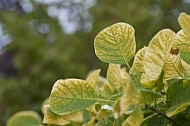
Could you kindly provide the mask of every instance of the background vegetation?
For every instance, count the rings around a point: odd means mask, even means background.
[[[127,0],[120,0],[119,2],[114,0],[98,0],[93,4],[86,1],[78,0],[78,3],[74,0],[69,1],[59,0],[50,4],[30,0],[28,4],[23,0],[18,1],[2,0],[0,4],[0,25],[3,31],[1,34],[0,45],[4,45],[1,51],[2,53],[0,57],[0,69],[1,73],[0,78],[0,124],[4,125],[8,117],[17,111],[31,109],[40,112],[41,104],[44,99],[48,97],[53,84],[57,79],[64,78],[71,78],[75,77],[80,78],[84,78],[90,69],[99,68],[103,69],[101,74],[104,74],[107,68],[106,64],[99,62],[94,53],[93,44],[94,38],[99,31],[112,24],[121,21],[129,23],[136,29],[137,47],[138,48],[142,47],[148,43],[155,33],[164,28],[169,28],[177,32],[180,28],[177,22],[177,18],[180,12],[190,13],[188,0],[165,0],[161,1],[157,0],[145,0],[147,1],[135,0],[131,1]],[[56,13],[55,8],[58,10],[62,9],[67,11],[60,11],[60,13]],[[70,26],[71,30],[66,26]],[[4,43],[10,43],[5,45]]]

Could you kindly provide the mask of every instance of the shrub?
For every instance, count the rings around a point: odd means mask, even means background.
[[[56,81],[52,89],[48,102],[44,103],[45,107],[45,113],[43,123],[51,125],[61,125],[108,126],[112,125],[117,126],[121,125],[126,126],[132,126],[173,125],[190,125],[190,79],[189,81],[190,73],[190,59],[189,55],[190,41],[190,15],[183,13],[181,13],[178,19],[179,23],[182,28],[178,33],[174,33],[171,29],[164,29],[160,31],[153,37],[148,46],[141,49],[135,54],[136,50],[135,33],[134,28],[130,25],[122,22],[114,24],[104,29],[96,36],[94,41],[95,53],[100,60],[109,64],[106,78],[100,76],[100,69],[90,72],[86,79],[86,80],[72,78],[63,80],[63,79]],[[131,66],[127,63],[134,57],[133,65]],[[126,64],[126,68],[121,66]]]

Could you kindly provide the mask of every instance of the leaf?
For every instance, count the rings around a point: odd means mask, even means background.
[[[107,78],[109,82],[114,88],[119,89],[119,87],[121,86],[120,83],[121,79],[120,70],[120,66],[122,66],[118,64],[114,64],[110,63],[108,67],[107,76]]]
[[[62,125],[66,125],[70,123],[68,119],[67,121],[63,116],[59,115],[58,115],[53,112],[52,111],[49,106],[46,106],[46,111],[44,116],[43,123],[47,124]]]
[[[175,78],[182,79],[184,77],[183,70],[181,62],[180,54],[179,53],[177,54],[173,54],[169,53],[166,57],[165,63],[163,68],[164,70],[164,78],[167,79],[171,79]]]
[[[167,111],[166,114],[170,117],[175,115],[183,111],[189,106],[190,106],[190,80],[178,80],[180,81],[176,81],[171,84],[168,89],[167,94],[167,102],[170,107]]]
[[[159,32],[154,36],[149,44],[146,52],[144,58],[144,73],[142,74],[141,81],[142,85],[148,88],[153,88],[155,85],[155,83],[159,77],[161,73],[166,59],[166,55],[170,52],[172,44],[173,44],[174,36],[175,38],[175,33],[169,29],[164,29]]]
[[[187,38],[190,38],[190,15],[188,15],[185,13],[181,13],[179,17],[178,16],[178,21],[185,34],[189,37]]]
[[[183,30],[181,30],[176,34],[173,46],[173,48],[179,48],[180,53],[180,57],[186,62],[189,64],[190,64],[190,38],[187,37],[187,35],[185,35]]]
[[[49,105],[49,97],[45,99],[42,104],[41,109],[41,110],[44,115],[46,110],[46,105]]]
[[[41,119],[41,118],[38,113],[37,113],[33,111],[27,110],[29,111],[21,111],[16,113],[9,118],[7,122],[7,126],[35,126],[33,125],[38,126],[42,126]]]
[[[185,62],[186,61],[181,60],[182,68],[183,66],[184,74],[185,78],[190,78],[190,65]]]
[[[100,73],[101,70],[100,69],[90,72],[86,79],[86,81],[90,84],[92,84],[90,85],[94,88],[96,88],[96,87]]]
[[[133,57],[135,53],[136,49],[135,36],[135,32],[134,28],[130,25],[125,23],[120,22],[112,25],[104,29],[100,32],[98,34],[95,38],[94,42],[95,52],[98,58],[104,62],[108,63],[121,64],[125,64],[129,62]]]
[[[144,117],[141,109],[139,105],[136,105],[135,109],[132,114],[128,115],[130,116],[128,117],[127,118],[124,122],[122,126],[140,126],[143,121]]]
[[[101,88],[100,87],[98,91],[100,95],[106,98],[108,98],[113,95],[114,90],[112,86],[108,83],[105,82],[103,86]]]
[[[59,115],[63,115],[69,113],[76,112],[80,110],[82,110],[96,103],[98,99],[98,97],[95,91],[92,86],[85,81],[84,80],[76,79],[67,79],[65,80],[58,80],[54,85],[52,91],[50,95],[50,107],[53,112]]]
[[[150,105],[154,103],[156,98],[160,98],[162,96],[160,94],[156,93],[149,89],[142,89],[138,91],[139,93],[139,103],[146,104],[150,104]]]
[[[58,115],[53,112],[52,111],[49,106],[46,106],[46,111],[43,121],[43,123],[49,124],[60,125],[66,125],[72,123],[70,122],[75,123],[82,123],[83,121],[83,115],[82,111],[76,112],[75,113],[71,113],[64,115]]]
[[[126,88],[123,95],[120,99],[119,105],[115,105],[119,107],[114,109],[116,110],[114,114],[115,116],[115,118],[117,118],[123,114],[127,109],[129,109],[130,106],[135,104],[136,102],[137,104],[138,99],[138,95],[137,90],[133,82],[130,78],[128,74],[128,78],[129,78],[126,82]]]
[[[144,71],[144,66],[143,68],[144,64],[144,56],[146,51],[148,47],[143,47],[145,48],[140,49],[136,54],[134,58],[134,61],[132,66],[129,72],[129,73],[134,75],[138,73],[143,73]]]

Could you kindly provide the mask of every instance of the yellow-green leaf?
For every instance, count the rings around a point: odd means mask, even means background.
[[[46,110],[46,105],[49,105],[49,98],[50,97],[46,98],[43,102],[41,106],[41,110],[44,115]]]
[[[127,118],[124,122],[122,126],[140,126],[143,121],[144,117],[141,109],[139,105],[136,105],[135,109],[132,114],[128,115],[130,116],[128,117]]]
[[[186,62],[189,64],[190,64],[190,38],[187,37],[187,35],[185,35],[183,30],[181,30],[176,34],[173,46],[173,48],[178,48],[180,53],[181,58]]]
[[[185,34],[189,37],[187,38],[190,38],[190,15],[189,15],[185,13],[181,13],[179,17],[178,16],[178,21]]]
[[[175,78],[182,79],[184,77],[183,73],[183,69],[182,67],[180,55],[179,53],[177,54],[173,54],[169,53],[166,57],[166,58],[163,69],[164,69],[164,78],[166,79],[170,79]],[[172,48],[170,52],[173,50],[176,50]]]
[[[33,125],[38,126],[42,126],[42,125],[41,121],[42,122],[41,118],[38,113],[37,113],[33,111],[27,110],[29,111],[21,111],[16,113],[9,118],[7,122],[7,126],[35,126]]]
[[[144,66],[143,68],[144,64],[144,56],[147,49],[147,47],[143,47],[145,48],[140,49],[136,54],[134,58],[134,61],[132,66],[129,72],[129,73],[134,75],[139,72],[142,73],[144,72]]]
[[[96,88],[96,87],[100,73],[101,70],[100,69],[90,72],[86,79],[86,81],[90,84],[92,84],[90,85],[94,88]]]
[[[67,121],[63,116],[55,114],[56,113],[53,113],[49,106],[46,106],[46,107],[45,111],[46,109],[43,121],[43,123],[48,124],[61,125],[65,125],[70,123],[68,119]]]
[[[95,38],[94,42],[95,52],[98,58],[104,62],[110,63],[121,64],[125,64],[129,62],[133,57],[135,53],[136,49],[135,36],[135,32],[134,28],[130,25],[125,23],[120,22],[112,25],[104,29],[100,32],[98,34]]]
[[[164,29],[159,32],[154,36],[149,44],[146,52],[144,58],[144,73],[143,73],[141,78],[141,82],[143,85],[144,86],[149,88],[153,88],[155,85],[156,80],[158,79],[161,73],[165,62],[166,56],[169,52],[170,54],[171,46],[172,46],[175,35],[175,33],[169,29]]]
[[[137,103],[138,99],[138,95],[137,90],[133,82],[130,78],[128,74],[128,80],[126,80],[126,87],[123,95],[120,99],[119,103],[116,103],[119,105],[114,105],[120,108],[116,109],[118,108],[114,108],[116,111],[114,114],[116,118],[120,116],[128,109],[129,109],[130,106],[136,103]]]
[[[110,63],[108,67],[107,76],[107,78],[109,82],[113,87],[117,89],[121,86],[120,83],[121,78],[120,71],[120,66],[122,66],[118,64],[114,64]]]
[[[82,123],[83,121],[83,115],[82,111],[77,112],[73,113],[71,113],[64,115],[58,115],[53,112],[52,111],[49,106],[46,106],[46,110],[45,115],[43,121],[43,123],[47,124],[62,125],[66,125],[72,122],[73,123]]]
[[[76,112],[80,110],[82,110],[96,103],[98,99],[98,97],[95,91],[91,85],[85,81],[84,80],[76,79],[66,79],[64,80],[58,80],[54,85],[52,91],[50,95],[50,107],[53,112],[59,115],[63,115],[69,113]]]

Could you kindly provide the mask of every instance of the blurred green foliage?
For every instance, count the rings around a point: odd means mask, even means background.
[[[93,46],[93,40],[97,33],[102,29],[114,23],[122,21],[132,24],[136,31],[137,45],[137,49],[145,45],[149,42],[153,35],[163,28],[169,28],[178,31],[179,27],[176,20],[180,12],[184,11],[190,13],[189,9],[190,5],[182,0],[165,0],[161,1],[157,0],[146,0],[146,2],[141,0],[135,0],[131,1],[127,0],[120,0],[119,2],[114,0],[97,0],[97,4],[90,9],[90,12],[94,19],[92,30],[89,32],[79,31],[73,34],[63,34],[59,21],[55,18],[48,17],[46,10],[48,5],[38,4],[33,2],[35,9],[31,13],[21,14],[17,13],[14,11],[0,10],[0,21],[8,33],[12,35],[13,39],[12,43],[4,47],[4,51],[9,51],[14,53],[13,64],[19,74],[15,77],[6,77],[1,74],[0,81],[0,123],[4,124],[9,116],[19,110],[31,109],[40,112],[41,103],[49,94],[53,84],[57,79],[64,78],[71,78],[75,77],[80,78],[84,78],[88,71],[95,68],[102,68],[102,75],[106,70],[106,64],[101,63],[95,56]],[[44,27],[49,29],[44,30],[39,29]]]

